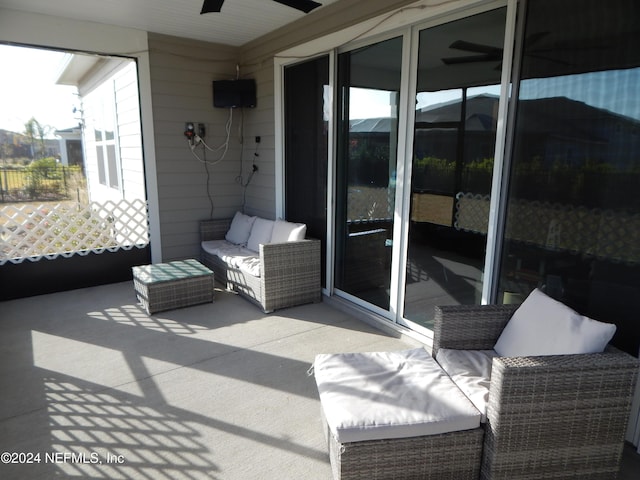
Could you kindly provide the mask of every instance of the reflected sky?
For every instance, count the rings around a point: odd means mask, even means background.
[[[520,99],[526,100],[531,99],[557,97],[564,97],[583,102],[589,105],[636,119],[640,119],[640,68],[615,70],[546,78],[531,79],[522,81],[520,88]]]

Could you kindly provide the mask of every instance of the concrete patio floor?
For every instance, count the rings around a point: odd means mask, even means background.
[[[316,386],[307,371],[317,353],[403,349],[420,345],[409,338],[394,338],[325,303],[289,308],[267,316],[250,303],[228,292],[216,291],[216,302],[147,316],[136,302],[131,282],[122,283],[0,303],[0,452],[17,452],[13,459],[27,464],[0,463],[0,479],[90,478],[264,480],[301,479],[331,480],[331,472],[321,427]],[[640,457],[629,447],[625,452],[624,479],[640,479]]]

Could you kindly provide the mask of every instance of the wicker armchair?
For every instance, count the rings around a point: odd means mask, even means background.
[[[308,303],[321,302],[320,240],[306,239],[301,241],[260,245],[260,276],[256,277],[226,263],[220,258],[201,249],[201,262],[214,271],[214,278],[228,289],[236,292],[261,307],[264,312],[268,313],[278,309]],[[213,219],[200,222],[201,241],[224,239],[231,223],[231,219]]]
[[[493,360],[481,472],[481,479],[594,479],[617,478],[624,444],[624,436],[638,369],[638,359],[609,346],[605,353],[510,358],[498,357]],[[517,306],[509,305],[491,306],[446,306],[436,308],[433,357],[440,348],[475,350],[491,349]]]

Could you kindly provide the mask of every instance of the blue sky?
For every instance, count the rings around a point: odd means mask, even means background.
[[[520,97],[524,99],[546,97],[563,96],[636,119],[640,119],[640,68],[607,71],[540,79],[531,79],[522,82]]]

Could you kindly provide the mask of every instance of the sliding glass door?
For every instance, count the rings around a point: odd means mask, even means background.
[[[284,160],[285,194],[284,214],[287,220],[307,224],[307,236],[322,240],[321,246],[322,286],[326,284],[326,267],[327,209],[328,156],[328,130],[330,106],[328,104],[329,92],[329,56],[324,56],[286,67],[284,71],[284,133],[285,137]]]
[[[539,288],[560,301],[595,319],[618,324],[613,345],[637,356],[640,342],[640,323],[638,313],[640,294],[640,144],[640,53],[638,49],[640,4],[627,0],[585,3],[577,0],[539,0],[528,2],[512,156],[512,161],[497,303],[524,299],[533,288]],[[560,20],[571,17],[571,23]]]
[[[339,110],[337,144],[336,240],[335,288],[384,310],[389,310],[394,219],[395,179],[397,156],[399,94],[401,80],[402,36],[340,54],[338,65],[338,106]]]
[[[489,209],[485,208],[491,191],[495,146],[506,13],[506,7],[423,30],[419,34],[416,108],[413,135],[414,146],[412,160],[411,188],[403,318],[431,329],[435,305],[480,303],[481,299]]]

